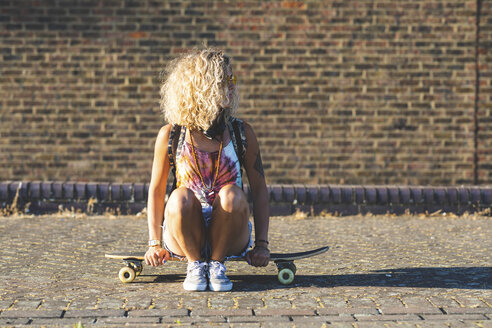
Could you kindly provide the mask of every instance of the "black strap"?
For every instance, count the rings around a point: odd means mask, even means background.
[[[176,168],[175,161],[176,155],[177,141],[175,137],[176,133],[177,134],[179,135],[181,130],[181,126],[177,125],[173,125],[170,132],[168,144],[168,153],[170,168],[174,178],[173,185],[171,191],[172,191],[177,188],[176,187]]]
[[[247,146],[247,142],[244,131],[243,121],[235,118],[232,122],[233,132],[233,133],[235,137],[237,146],[237,150],[236,152],[239,158],[239,159],[241,166],[244,166],[246,152]]]

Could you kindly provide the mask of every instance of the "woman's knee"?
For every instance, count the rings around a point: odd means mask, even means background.
[[[249,208],[246,196],[244,192],[240,188],[235,185],[227,185],[220,190],[218,200],[220,201],[220,205],[223,210],[230,213],[235,212],[244,212],[248,215]]]
[[[166,214],[173,216],[188,216],[194,212],[198,212],[197,211],[200,207],[199,201],[197,199],[194,194],[190,189],[182,187],[174,190],[171,194],[167,202],[166,207]]]

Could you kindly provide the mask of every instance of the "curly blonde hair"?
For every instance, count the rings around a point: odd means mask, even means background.
[[[196,49],[175,59],[168,64],[164,72],[167,76],[160,89],[160,107],[167,122],[173,124],[184,126],[190,129],[198,129],[207,130],[222,109],[226,119],[235,114],[238,106],[239,96],[236,86],[229,93],[228,70],[231,60],[223,51],[213,48],[208,48],[200,50]]]

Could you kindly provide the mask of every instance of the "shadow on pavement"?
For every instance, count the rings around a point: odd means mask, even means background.
[[[303,287],[322,287],[326,288],[344,286],[377,287],[410,287],[433,288],[481,289],[492,289],[492,267],[454,267],[452,268],[403,268],[382,270],[378,270],[370,273],[358,274],[330,275],[297,275],[292,285],[285,286],[280,284],[277,280],[276,276],[240,275],[230,277],[235,284],[235,290],[258,291],[272,289]]]
[[[228,276],[234,284],[234,291],[259,291],[303,287],[320,287],[324,288],[348,286],[369,287],[404,287],[437,288],[478,289],[492,289],[492,267],[468,267],[434,268],[404,268],[379,270],[368,273],[333,275],[296,275],[294,282],[290,285],[281,285],[278,281],[276,275],[238,275],[232,274]],[[172,283],[183,282],[185,274],[164,274],[162,275],[142,275],[156,277],[151,281],[134,281],[133,284],[164,283]]]

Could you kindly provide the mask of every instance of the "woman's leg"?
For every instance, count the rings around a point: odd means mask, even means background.
[[[246,196],[242,190],[235,185],[227,185],[222,188],[219,193],[213,204],[213,208],[212,217],[209,229],[209,238],[212,250],[211,260],[222,262],[226,256],[236,255],[242,252],[248,244],[250,236],[249,227],[249,207]]]
[[[164,239],[167,247],[174,253],[178,255],[186,256],[189,262],[201,260],[201,250],[204,246],[206,241],[206,232],[200,203],[191,190],[182,187],[174,190],[170,196],[166,205],[165,216],[166,228],[164,234]]]

